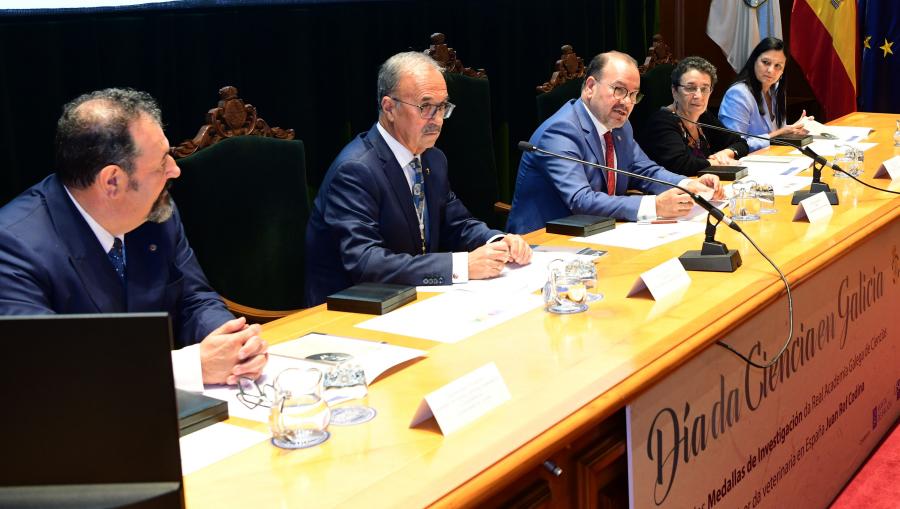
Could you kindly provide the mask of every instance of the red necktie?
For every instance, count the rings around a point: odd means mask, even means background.
[[[614,144],[611,131],[607,131],[604,135],[606,165],[609,167],[615,168]],[[613,196],[616,194],[616,173],[612,171],[607,171],[607,189],[608,195]]]

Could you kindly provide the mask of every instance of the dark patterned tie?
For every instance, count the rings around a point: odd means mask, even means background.
[[[123,249],[123,245],[121,239],[115,237],[113,245],[107,254],[117,274],[122,282],[124,283],[125,277],[125,263]]]
[[[606,166],[613,168],[615,168],[614,143],[611,131],[607,131],[604,135],[605,149]],[[607,171],[607,189],[608,195],[613,196],[616,194],[616,173],[612,171]]]
[[[419,224],[420,235],[423,255],[426,251],[426,236],[424,218],[425,201],[424,188],[424,179],[421,164],[418,158],[414,158],[410,163],[411,167],[415,172],[412,190],[413,199]]]

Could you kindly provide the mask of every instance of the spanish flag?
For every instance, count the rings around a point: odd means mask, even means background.
[[[827,121],[856,110],[857,86],[857,60],[859,53],[858,25],[856,0],[794,0],[790,24],[790,46],[793,57],[802,69],[815,95],[824,108]]]

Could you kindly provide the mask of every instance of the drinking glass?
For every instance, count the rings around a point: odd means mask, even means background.
[[[735,182],[732,187],[734,193],[729,201],[729,205],[732,219],[738,221],[754,221],[760,219],[760,201],[753,189],[756,184],[755,181]]]
[[[330,434],[327,430],[330,420],[330,409],[323,397],[323,372],[314,368],[308,369],[290,368],[281,372],[274,381],[275,400],[271,408],[269,423],[273,435],[272,442],[275,446],[288,449],[296,449],[312,447],[321,444],[329,438]]]
[[[760,204],[759,213],[763,215],[766,214],[772,214],[778,212],[775,208],[775,194],[773,185],[768,183],[758,183],[753,187],[753,191],[759,200]]]
[[[368,393],[366,375],[362,366],[353,360],[352,356],[347,355],[344,359],[330,368],[324,375],[325,398],[331,408],[331,425],[351,425],[360,424],[372,420],[376,414],[375,408],[360,404],[343,404],[349,402],[367,399]]]
[[[852,144],[846,144],[836,146],[837,151],[834,158],[834,162],[840,166],[845,171],[853,176],[858,177],[862,172],[864,160],[864,151]],[[850,178],[846,173],[834,170],[833,176],[839,178]]]
[[[552,313],[561,314],[568,314],[581,312],[587,309],[585,302],[587,298],[587,290],[584,282],[580,277],[568,275],[564,272],[551,271],[550,280],[544,290],[545,308]]]
[[[596,288],[598,279],[596,268],[593,262],[582,260],[573,260],[566,265],[566,273],[571,276],[578,277],[584,283],[586,290],[586,302],[596,302],[603,298],[603,294],[590,291]]]

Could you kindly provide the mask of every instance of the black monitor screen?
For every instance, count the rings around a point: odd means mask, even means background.
[[[114,315],[74,315],[27,317],[0,317],[0,343],[6,356],[2,396],[3,416],[0,423],[3,459],[0,463],[0,487],[52,485],[149,483],[181,483],[177,414],[170,352],[172,341],[170,320],[164,312]]]

